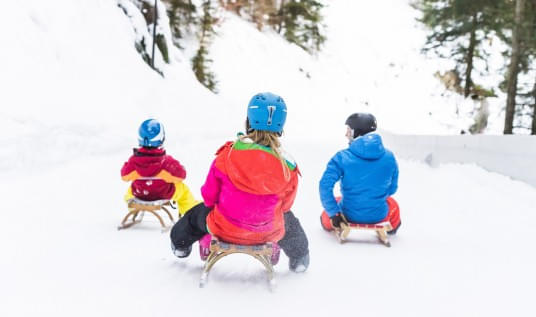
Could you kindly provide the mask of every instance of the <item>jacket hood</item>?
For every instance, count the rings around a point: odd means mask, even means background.
[[[349,149],[351,153],[361,158],[369,160],[380,159],[385,153],[385,149],[380,135],[375,133],[369,133],[364,135],[357,138],[350,144]]]
[[[134,154],[135,158],[133,161],[136,170],[140,176],[145,177],[152,177],[158,174],[162,169],[162,162],[165,160],[166,154],[165,150],[161,148],[141,148],[137,149],[134,149]]]
[[[286,173],[281,162],[270,148],[250,142],[238,140],[235,143],[229,142],[220,149],[217,154],[216,166],[227,175],[233,184],[241,190],[250,193],[262,195],[275,194],[281,193],[287,186],[291,179],[291,174],[296,168],[296,166],[287,161],[288,172]]]

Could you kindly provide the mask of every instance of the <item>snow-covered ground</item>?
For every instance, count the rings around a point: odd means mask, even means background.
[[[134,35],[129,21],[112,0],[9,1],[0,12],[0,32],[4,44],[0,53],[1,110],[0,189],[2,196],[2,222],[0,234],[0,316],[75,316],[113,315],[264,316],[358,314],[377,316],[480,316],[529,315],[536,258],[530,251],[535,241],[530,229],[536,218],[531,211],[536,202],[536,189],[470,165],[444,165],[436,169],[414,162],[400,160],[400,191],[395,195],[401,206],[403,226],[389,249],[377,244],[373,234],[355,234],[350,242],[341,246],[319,227],[318,180],[331,154],[345,146],[343,121],[351,111],[373,111],[384,128],[398,132],[447,134],[457,128],[447,115],[429,115],[428,111],[450,103],[432,95],[440,91],[432,76],[434,65],[417,53],[423,33],[414,27],[414,13],[404,1],[331,1],[327,10],[328,42],[324,52],[314,59],[270,32],[258,33],[251,25],[231,15],[226,16],[212,49],[215,71],[220,82],[220,95],[213,95],[197,83],[188,65],[189,58],[177,50],[164,80],[148,68],[133,47]],[[284,255],[277,268],[278,287],[275,293],[268,293],[261,266],[249,258],[238,255],[226,258],[214,268],[206,290],[197,288],[202,265],[196,250],[188,260],[178,260],[170,253],[168,234],[162,234],[154,220],[121,232],[114,229],[126,212],[122,197],[127,185],[119,180],[119,169],[135,144],[137,126],[145,117],[156,116],[166,124],[166,148],[188,168],[187,184],[198,194],[216,148],[242,128],[246,103],[254,92],[270,90],[284,96],[290,109],[284,144],[299,164],[303,175],[294,209],[310,239],[311,267],[305,274],[289,273]],[[389,13],[388,25],[374,17]]]
[[[535,188],[471,166],[447,165],[435,170],[418,163],[402,161],[400,189],[396,196],[402,207],[403,226],[389,248],[380,245],[371,233],[356,233],[351,236],[352,241],[342,245],[320,228],[318,218],[320,210],[317,194],[317,182],[329,152],[337,150],[336,146],[295,145],[292,150],[299,155],[303,175],[301,188],[293,210],[302,222],[310,240],[311,266],[305,274],[295,274],[288,271],[285,255],[276,268],[277,290],[269,293],[262,266],[248,257],[236,255],[226,258],[214,267],[205,290],[197,288],[202,266],[196,247],[189,259],[179,260],[170,253],[168,234],[160,234],[159,223],[147,216],[147,223],[119,232],[115,228],[126,211],[120,198],[126,186],[117,181],[117,168],[124,156],[116,155],[85,159],[33,175],[25,175],[0,182],[0,192],[9,193],[9,199],[3,201],[1,240],[1,261],[0,314],[4,316],[93,316],[97,315],[160,316],[182,315],[195,316],[283,316],[304,315],[327,316],[338,312],[374,316],[529,316],[536,278],[533,271],[536,260],[532,249],[535,243],[532,227],[536,217],[532,211],[536,201]],[[192,187],[198,186],[208,167],[206,162],[185,161]],[[183,149],[196,151],[196,145]]]

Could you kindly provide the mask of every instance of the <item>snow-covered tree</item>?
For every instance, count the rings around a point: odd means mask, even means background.
[[[240,16],[245,17],[254,22],[259,30],[262,30],[264,26],[268,25],[279,33],[283,34],[286,40],[297,45],[311,53],[320,50],[321,46],[325,40],[322,30],[322,16],[321,11],[324,5],[318,1],[314,0],[219,0],[221,6],[227,10],[233,11]]]
[[[198,23],[196,16],[197,8],[195,4],[190,0],[164,0],[168,5],[167,13],[169,17],[171,30],[172,30],[174,41],[174,43],[177,47],[182,48],[180,44],[179,45],[179,40],[185,37],[185,33],[190,32]]]
[[[157,7],[155,9],[155,0],[117,0],[118,5],[130,20],[136,37],[134,45],[136,49],[140,54],[145,62],[155,69],[158,73],[163,74],[162,67],[164,63],[170,63],[169,49],[172,42],[172,37],[169,25],[169,20],[166,13],[166,8],[160,0],[156,0]],[[153,55],[153,38],[156,48]]]
[[[217,92],[215,75],[208,69],[212,61],[208,56],[208,47],[215,32],[213,26],[215,22],[214,11],[211,0],[204,0],[202,4],[203,16],[202,16],[200,25],[201,29],[199,35],[199,47],[196,54],[192,59],[192,68],[199,82],[213,92]]]
[[[456,71],[462,75],[463,93],[467,98],[474,87],[473,78],[474,65],[475,59],[486,59],[479,47],[492,31],[500,31],[503,26],[500,12],[505,6],[504,0],[417,0],[413,6],[422,12],[422,17],[418,20],[429,28],[429,34],[423,51],[428,52],[432,51],[440,56],[454,60],[456,64]]]
[[[322,33],[322,22],[323,18],[321,12],[324,5],[318,1],[314,0],[282,0],[278,11],[273,20],[278,31],[283,33],[286,39],[290,42],[294,43],[309,52],[319,51],[326,38]]]

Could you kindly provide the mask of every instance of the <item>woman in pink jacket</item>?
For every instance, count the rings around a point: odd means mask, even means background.
[[[245,245],[253,245],[273,242],[278,243],[289,258],[289,268],[296,272],[304,272],[309,264],[308,240],[298,220],[290,210],[296,196],[299,172],[296,164],[286,159],[281,152],[279,139],[286,119],[286,106],[282,98],[270,93],[262,93],[254,96],[248,105],[247,135],[240,135],[236,142],[228,142],[217,151],[216,158],[212,164],[205,183],[201,189],[205,204],[188,212],[174,227],[171,232],[172,247],[175,255],[179,257],[188,257],[193,243],[209,233],[226,242]]]

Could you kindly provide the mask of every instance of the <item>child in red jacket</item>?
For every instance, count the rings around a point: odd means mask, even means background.
[[[165,132],[162,124],[154,119],[148,119],[141,124],[138,133],[138,139],[140,148],[134,148],[134,153],[124,165],[121,171],[122,180],[132,182],[130,187],[125,197],[126,202],[134,197],[144,201],[167,200],[174,200],[177,204],[181,215],[200,203],[194,198],[189,189],[183,182],[186,177],[186,172],[183,166],[171,156],[166,154],[166,152],[162,146],[165,139]]]

